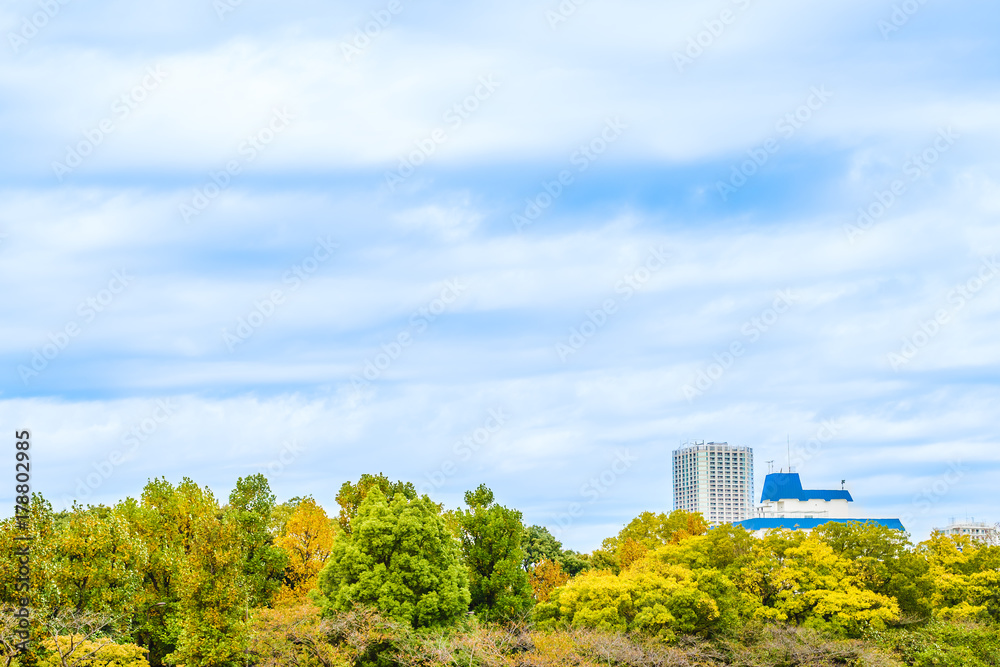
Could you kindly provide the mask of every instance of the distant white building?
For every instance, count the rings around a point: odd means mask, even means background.
[[[942,533],[951,536],[966,536],[975,541],[994,546],[1000,546],[1000,524],[990,524],[983,522],[975,522],[971,521],[961,522],[956,522],[953,518],[951,524],[943,529],[935,528],[934,532]]]
[[[753,450],[745,446],[733,446],[726,443],[688,443],[673,452],[673,474],[674,508],[691,512],[699,512],[710,525],[736,522],[753,516],[754,498]]]
[[[906,530],[899,519],[877,519],[852,517],[850,506],[854,499],[848,490],[809,490],[803,489],[799,475],[795,473],[771,473],[766,476],[761,498],[754,517],[734,524],[743,527],[747,530],[761,536],[771,529],[783,528],[808,531],[829,522],[852,522],[875,523],[897,530]]]

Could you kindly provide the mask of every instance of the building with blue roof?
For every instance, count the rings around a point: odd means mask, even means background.
[[[851,522],[873,523],[897,530],[906,530],[899,519],[880,519],[853,517],[850,505],[854,500],[848,490],[808,490],[803,488],[799,474],[792,472],[771,473],[766,476],[760,502],[754,517],[732,524],[758,534],[774,529],[809,530],[830,522],[846,523]]]

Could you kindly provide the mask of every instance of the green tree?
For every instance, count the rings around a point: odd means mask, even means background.
[[[144,489],[141,504],[131,509],[134,524],[148,546],[150,556],[145,575],[145,599],[136,618],[136,635],[138,643],[149,648],[151,665],[183,663],[189,667],[208,665],[234,665],[241,662],[247,639],[246,620],[253,592],[246,575],[246,547],[243,536],[245,525],[237,511],[221,508],[210,491],[185,478],[175,487],[164,479],[151,480]]]
[[[146,569],[148,558],[146,547],[135,533],[128,519],[128,513],[117,507],[113,509],[102,506],[84,508],[76,504],[70,513],[68,519],[53,537],[48,568],[52,583],[60,593],[58,600],[50,599],[49,606],[54,612],[66,606],[78,612],[113,613],[123,619],[129,618],[136,612],[142,593],[142,574]]]
[[[245,582],[249,587],[251,607],[267,607],[282,585],[284,571],[288,563],[287,553],[275,545],[273,536],[269,530],[275,505],[275,498],[264,475],[258,474],[238,479],[235,489],[230,493],[228,510],[238,526]]]
[[[460,560],[459,548],[440,514],[440,508],[427,497],[411,498],[405,493],[398,493],[390,505],[380,488],[374,486],[366,495],[351,522],[352,532],[342,532],[336,536],[330,556],[319,576],[319,589],[315,597],[325,615],[348,610],[358,604],[371,606],[388,616],[416,627],[437,627],[452,624],[466,612],[470,601],[467,572]]]
[[[356,484],[349,482],[344,482],[335,500],[341,507],[338,520],[342,531],[346,534],[350,534],[353,527],[352,523],[359,510],[360,506],[370,491],[375,488],[379,489],[384,497],[391,503],[398,493],[409,500],[417,499],[417,491],[412,483],[399,481],[393,482],[383,474],[373,475],[365,473]]]
[[[163,478],[149,480],[138,503],[123,503],[121,510],[127,514],[133,529],[146,546],[149,558],[143,577],[144,595],[134,622],[134,632],[138,644],[148,647],[150,664],[156,667],[162,665],[165,657],[175,651],[182,626],[179,584],[183,570],[186,566],[186,556],[194,547],[196,522],[205,515],[214,516],[219,510],[213,496],[186,477],[176,487]]]
[[[470,588],[472,609],[482,618],[517,618],[529,609],[532,603],[532,591],[527,574],[522,566],[527,556],[521,542],[524,534],[521,512],[498,505],[491,490],[481,484],[476,490],[465,492],[465,499],[468,509],[458,511],[463,555],[470,574]]]
[[[525,558],[522,565],[525,570],[530,573],[534,566],[547,559],[559,564],[560,570],[570,576],[574,576],[591,567],[588,558],[571,550],[564,550],[561,543],[551,533],[546,527],[534,525],[525,529],[522,541],[525,552]]]
[[[545,560],[559,563],[563,554],[562,544],[555,538],[547,528],[536,525],[532,525],[524,530],[523,545],[525,556],[522,565],[525,571],[530,571],[532,567]]]
[[[230,512],[220,512],[199,516],[193,521],[191,542],[177,574],[179,626],[176,649],[165,661],[190,667],[240,665],[248,640],[248,617],[253,592],[246,579],[242,525]]]

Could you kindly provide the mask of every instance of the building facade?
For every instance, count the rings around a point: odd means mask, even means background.
[[[957,522],[953,519],[951,523],[944,529],[935,528],[934,532],[942,533],[949,536],[965,536],[970,538],[975,541],[994,546],[1000,546],[1000,524],[993,525],[983,522],[966,521],[964,522]]]
[[[792,472],[771,473],[766,476],[760,503],[752,517],[735,524],[762,538],[769,530],[781,529],[809,531],[824,524],[832,522],[846,523],[852,522],[877,524],[895,530],[906,531],[899,518],[868,518],[853,516],[850,506],[854,499],[846,489],[835,490],[808,490],[803,488],[799,474]]]
[[[710,525],[717,525],[736,522],[753,516],[754,506],[753,448],[742,446],[732,446],[727,443],[696,442],[686,444],[673,452],[673,474],[674,508],[691,512],[699,512]]]
[[[854,501],[848,490],[807,490],[803,489],[799,475],[793,472],[787,473],[769,473],[766,478],[760,504],[753,516],[757,518],[805,518],[844,519],[850,517],[849,503]]]

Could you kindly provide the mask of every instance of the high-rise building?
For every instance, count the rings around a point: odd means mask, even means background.
[[[700,512],[709,525],[716,525],[744,520],[753,516],[754,496],[753,450],[749,447],[702,441],[686,444],[673,452],[674,508],[694,512]]]

